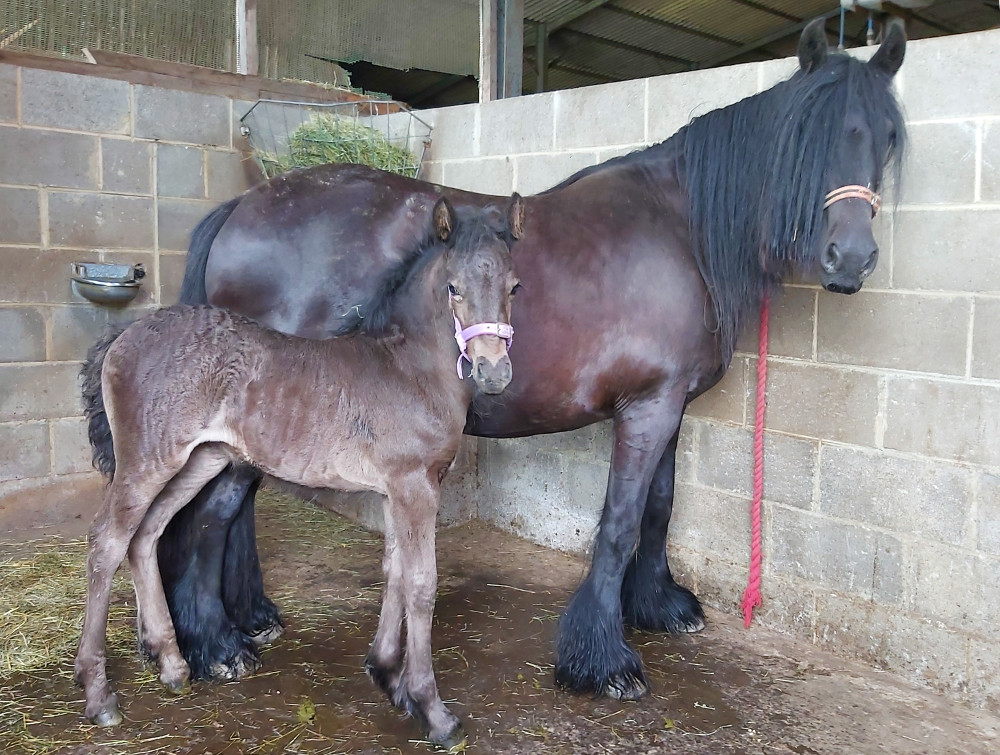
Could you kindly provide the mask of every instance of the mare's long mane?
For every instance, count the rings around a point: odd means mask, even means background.
[[[897,188],[905,134],[904,119],[891,90],[889,74],[845,54],[831,52],[823,66],[809,74],[799,72],[768,90],[699,117],[660,144],[583,169],[548,191],[556,191],[587,176],[616,167],[641,164],[673,152],[680,160],[695,259],[711,295],[723,359],[728,365],[745,318],[759,307],[762,295],[780,285],[781,278],[796,266],[812,264],[823,227],[823,201],[849,109],[867,120],[876,164],[875,189],[882,183],[882,171],[891,164]]]
[[[494,208],[479,209],[456,207],[455,212],[455,226],[446,241],[442,241],[429,232],[413,251],[382,277],[374,293],[366,302],[352,307],[344,315],[343,323],[333,335],[338,336],[356,332],[378,335],[388,331],[401,296],[413,280],[418,278],[423,270],[447,250],[454,249],[460,252],[477,248],[505,232],[499,214]]]

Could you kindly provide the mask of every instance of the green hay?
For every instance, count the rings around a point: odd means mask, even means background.
[[[265,175],[269,178],[291,169],[331,163],[346,163],[361,164],[396,173],[413,177],[419,169],[419,158],[408,151],[391,143],[389,138],[376,129],[342,118],[327,114],[318,114],[298,127],[289,138],[288,155],[265,153],[260,156]]]

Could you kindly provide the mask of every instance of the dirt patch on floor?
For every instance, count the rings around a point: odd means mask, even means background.
[[[805,643],[760,630],[745,631],[736,619],[709,611],[709,628],[696,636],[631,635],[646,664],[653,692],[640,702],[622,704],[556,690],[552,676],[553,645],[558,615],[586,567],[579,559],[536,546],[477,522],[442,532],[438,540],[440,587],[435,626],[435,661],[442,695],[469,731],[469,753],[661,753],[985,753],[997,750],[1000,718],[961,706],[890,676],[818,651]],[[264,669],[252,678],[229,684],[196,683],[189,695],[168,696],[129,646],[110,649],[108,669],[122,700],[126,723],[110,732],[97,729],[84,721],[82,694],[71,682],[71,656],[44,667],[0,677],[0,750],[6,753],[378,753],[430,751],[412,724],[394,711],[366,678],[361,665],[377,623],[380,582],[381,538],[307,504],[271,494],[259,506],[259,536],[267,586],[284,611],[289,630],[264,652]],[[124,580],[115,591],[116,606],[131,606],[129,586]],[[84,549],[81,541],[63,547]]]

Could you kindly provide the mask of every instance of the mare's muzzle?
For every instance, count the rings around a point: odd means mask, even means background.
[[[820,256],[820,280],[825,289],[834,293],[853,294],[860,290],[865,279],[869,277],[877,264],[878,250],[871,228],[870,218],[863,223],[853,216],[858,210],[852,211],[845,209],[837,220],[828,216],[830,234]],[[881,202],[880,196],[866,186],[850,185],[833,190],[826,195],[823,209],[826,210],[839,201],[847,199],[862,199],[871,206],[871,218],[877,213]]]

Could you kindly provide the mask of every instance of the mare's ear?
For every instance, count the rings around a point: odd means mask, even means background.
[[[797,54],[801,70],[806,73],[813,71],[822,65],[828,56],[828,46],[825,29],[826,18],[820,17],[809,23],[804,29],[798,45]]]
[[[524,233],[524,201],[520,194],[514,192],[509,199],[506,210],[506,217],[511,236],[516,240],[522,238]]]
[[[434,234],[436,238],[442,241],[447,241],[453,231],[455,223],[453,207],[446,197],[441,197],[434,206],[432,213],[432,225]]]
[[[894,76],[901,66],[904,58],[906,39],[904,25],[900,19],[894,17],[888,20],[884,27],[883,40],[879,48],[870,60],[869,65],[878,68],[890,76]]]

